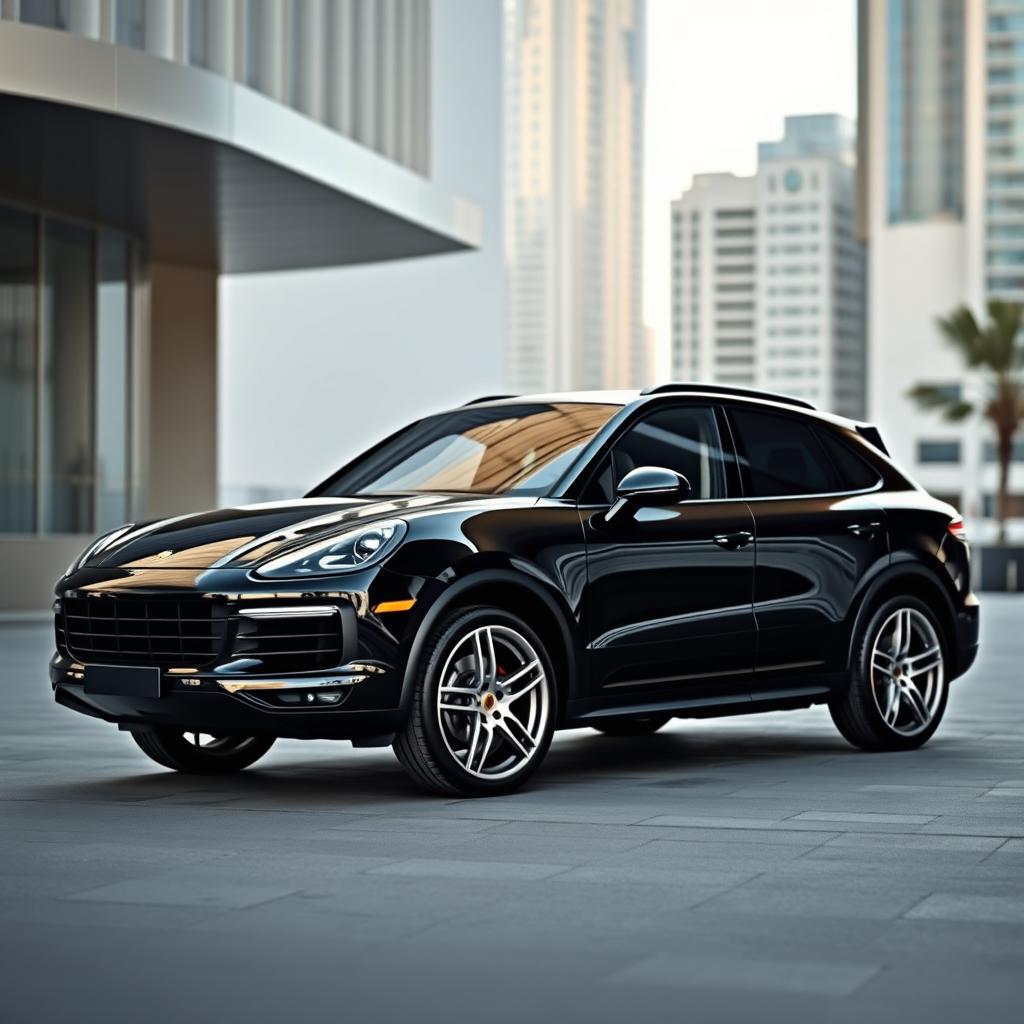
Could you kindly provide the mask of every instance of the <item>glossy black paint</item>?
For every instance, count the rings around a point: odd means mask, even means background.
[[[306,737],[373,739],[400,727],[409,702],[411,670],[430,630],[455,608],[482,603],[503,606],[529,619],[551,653],[559,686],[560,726],[579,724],[602,715],[661,709],[684,715],[724,714],[821,702],[845,683],[855,625],[872,605],[896,590],[912,591],[937,609],[955,675],[969,667],[977,646],[977,603],[970,591],[967,546],[946,530],[957,512],[917,488],[846,420],[800,411],[823,429],[839,432],[877,471],[879,484],[867,492],[764,499],[749,498],[739,463],[728,440],[727,493],[720,501],[650,496],[607,523],[608,506],[580,504],[579,497],[594,466],[633,422],[669,402],[712,404],[724,438],[729,439],[727,409],[737,403],[777,409],[773,402],[719,394],[712,389],[694,395],[600,396],[623,407],[584,447],[546,498],[444,494],[379,498],[317,498],[179,517],[135,528],[57,583],[57,626],[65,596],[169,598],[202,595],[225,615],[224,657],[184,677],[165,670],[160,698],[128,698],[84,693],[80,663],[61,641],[50,667],[56,698],[73,709],[130,727],[169,725]],[[346,690],[337,706],[276,706],[254,693],[228,692],[225,683],[268,675],[258,658],[231,657],[245,611],[285,604],[329,605],[337,609],[345,653],[336,668],[308,675],[336,679]],[[262,579],[258,568],[271,558],[362,523],[400,517],[408,526],[401,545],[380,564],[331,576],[289,581]]]

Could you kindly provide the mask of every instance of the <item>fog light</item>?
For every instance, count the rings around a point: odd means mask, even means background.
[[[342,693],[321,693],[316,695],[316,698],[320,703],[332,705],[340,703],[342,697]]]

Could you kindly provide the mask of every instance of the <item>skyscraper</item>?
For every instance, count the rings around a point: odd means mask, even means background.
[[[507,370],[510,387],[518,391],[632,386],[648,382],[651,370],[641,311],[642,148],[644,69],[644,0],[506,0],[506,240],[509,274],[509,329]]]
[[[807,115],[786,118],[783,139],[759,144],[757,174],[747,177],[723,174],[696,175],[691,188],[672,204],[672,361],[674,377],[759,387],[789,393],[841,414],[861,417],[864,405],[864,275],[862,246],[854,239],[854,124],[838,115]]]
[[[980,383],[965,371],[957,353],[942,341],[934,320],[966,302],[979,314],[990,297],[1024,301],[1024,41],[1024,5],[1017,0],[860,0],[859,63],[860,121],[859,152],[860,234],[869,244],[869,414],[885,428],[894,456],[928,488],[976,518],[991,517],[997,478],[993,450],[986,426],[974,420],[956,426],[913,406],[906,392],[917,383],[937,384],[968,399],[980,397]],[[1010,509],[1024,518],[1023,473],[1019,467]],[[1015,458],[1024,462],[1024,445]]]

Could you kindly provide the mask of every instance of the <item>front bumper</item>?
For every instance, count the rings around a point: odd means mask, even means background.
[[[214,732],[269,733],[280,737],[350,739],[373,737],[392,732],[399,726],[404,661],[400,615],[378,615],[367,589],[280,594],[269,587],[217,574],[216,583],[239,583],[238,589],[133,588],[126,594],[120,579],[88,583],[76,578],[66,581],[56,604],[57,650],[49,665],[55,701],[79,712],[130,728],[178,728]],[[153,602],[211,600],[217,605],[216,613],[202,624],[215,635],[207,664],[191,660],[192,654],[180,653],[176,665],[139,652],[139,636],[92,640],[123,629],[116,616],[141,614],[125,610],[125,600]],[[161,667],[160,697],[127,697],[86,691],[86,666],[105,663]],[[277,647],[285,616],[305,620],[313,613],[321,622],[314,629],[330,631],[330,658],[320,659],[321,651],[298,651],[296,655],[315,654],[317,665],[296,662],[279,651],[264,655],[262,646],[270,633],[271,647]],[[117,614],[83,612],[82,602],[118,602]],[[400,599],[408,580],[386,580],[385,601]],[[116,646],[114,656],[81,650],[82,642]],[[174,638],[154,631],[152,648],[174,647]],[[71,620],[94,632],[83,639],[66,628]],[[168,613],[160,609],[157,630],[167,630]],[[181,634],[196,632],[196,619],[188,618]],[[255,622],[266,628],[253,632]]]
[[[158,698],[133,698],[85,693],[83,683],[59,677],[53,682],[54,696],[57,703],[84,714],[131,729],[173,728],[214,733],[270,734],[280,737],[304,739],[358,739],[376,737],[394,732],[401,725],[401,715],[397,709],[362,710],[349,706],[281,711],[258,706],[237,696],[221,692],[171,692]]]

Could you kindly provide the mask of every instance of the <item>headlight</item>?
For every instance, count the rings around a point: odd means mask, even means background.
[[[134,527],[135,523],[130,523],[102,535],[85,549],[75,560],[70,563],[64,573],[64,577],[68,576],[83,566],[95,555],[104,550]]]
[[[357,528],[272,560],[255,571],[258,576],[270,578],[289,578],[332,575],[361,568],[380,561],[398,546],[406,531],[405,521],[395,519],[380,522]]]

